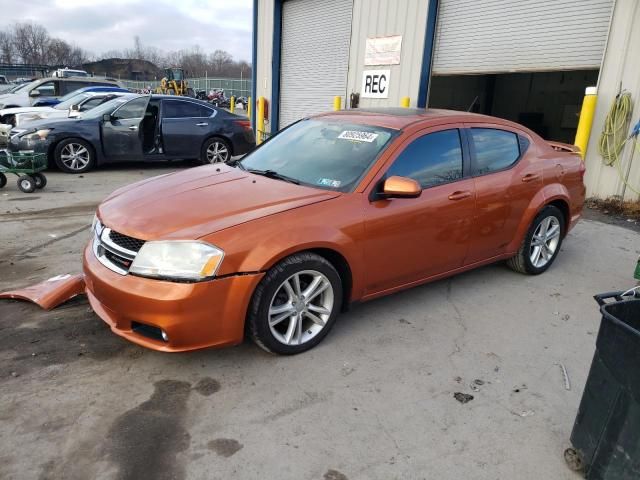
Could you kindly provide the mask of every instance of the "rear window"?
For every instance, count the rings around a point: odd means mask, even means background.
[[[213,110],[202,105],[186,101],[172,100],[168,100],[164,102],[163,113],[164,118],[192,118],[211,117]]]
[[[470,133],[471,138],[475,151],[475,175],[482,175],[506,169],[513,165],[520,156],[520,146],[518,136],[514,133],[505,130],[484,128],[471,128]]]

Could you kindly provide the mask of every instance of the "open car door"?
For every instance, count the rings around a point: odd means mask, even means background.
[[[109,118],[105,117],[102,121],[102,134],[103,148],[105,155],[109,160],[120,161],[139,161],[143,159],[143,142],[141,124],[143,120],[150,100],[150,96],[136,98],[120,106],[111,114]]]

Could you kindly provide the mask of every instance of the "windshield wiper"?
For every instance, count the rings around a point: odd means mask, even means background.
[[[298,185],[301,183],[298,180],[281,174],[273,170],[267,169],[268,170],[249,169],[245,169],[249,172],[257,175],[261,175],[270,178],[284,181]]]

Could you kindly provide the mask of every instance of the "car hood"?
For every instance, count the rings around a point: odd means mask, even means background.
[[[4,94],[0,95],[0,104],[4,105],[15,104],[26,106],[30,105],[29,98],[26,94],[11,93],[9,94]]]
[[[40,113],[56,111],[56,110],[50,107],[15,107],[13,108],[9,108],[0,110],[0,116],[26,113]]]
[[[45,128],[54,130],[58,129],[63,130],[69,126],[72,122],[76,122],[80,120],[80,117],[72,118],[65,117],[63,118],[53,116],[55,117],[32,120],[28,119],[22,123],[16,126],[16,130],[24,131],[31,130],[37,130]]]
[[[98,207],[98,216],[105,225],[120,233],[143,240],[172,239],[197,239],[230,227],[282,212],[338,197],[341,193],[322,190],[258,176],[226,165],[212,165],[190,169],[183,172],[156,177],[117,190]]]

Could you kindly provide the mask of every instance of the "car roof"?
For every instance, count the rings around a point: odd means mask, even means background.
[[[49,81],[60,81],[64,82],[77,81],[92,83],[106,82],[115,86],[118,86],[117,81],[111,78],[89,77],[72,77],[46,77],[39,79],[35,79],[43,83]],[[108,86],[107,84],[103,86]]]
[[[152,99],[161,99],[180,100],[187,101],[195,103],[206,106],[210,108],[215,108],[213,105],[205,101],[191,97],[161,94],[150,94]]]
[[[423,108],[408,108],[392,107],[390,108],[359,108],[325,113],[313,116],[312,118],[320,118],[333,119],[341,121],[365,124],[400,130],[414,123],[421,122],[428,126],[446,123],[469,122],[477,123],[481,122],[508,125],[517,125],[512,122],[503,119],[475,113],[451,110]]]

